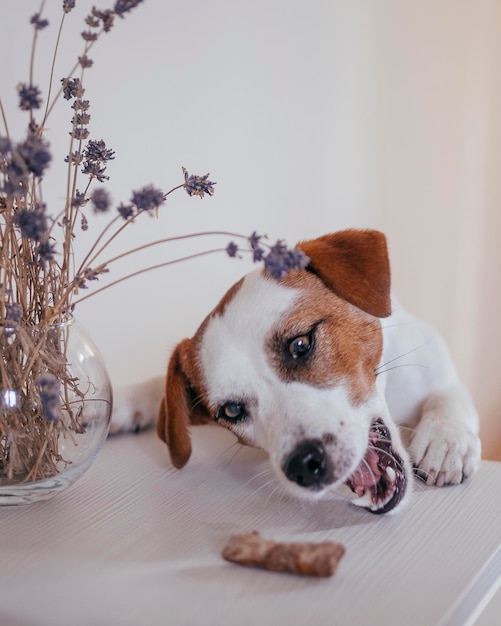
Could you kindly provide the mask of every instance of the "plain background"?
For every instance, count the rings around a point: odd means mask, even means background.
[[[484,457],[501,459],[499,352],[501,341],[500,245],[501,83],[499,64],[501,49],[501,5],[495,0],[358,0],[254,0],[146,0],[99,41],[90,55],[95,64],[85,75],[86,95],[91,102],[91,135],[115,150],[108,187],[116,203],[129,200],[132,190],[151,183],[166,190],[182,182],[182,165],[195,174],[209,173],[217,184],[214,198],[190,198],[182,190],[171,196],[156,218],[145,216],[111,246],[109,257],[161,237],[211,230],[227,230],[247,235],[255,230],[290,243],[346,227],[375,227],[387,233],[393,270],[393,284],[403,304],[434,324],[444,334],[481,413]],[[152,272],[95,295],[79,305],[76,313],[99,345],[116,385],[127,384],[163,372],[171,349],[180,338],[189,336],[234,281],[251,268],[250,259],[233,260],[220,253]],[[0,9],[0,48],[2,59],[0,93],[13,139],[23,137],[27,116],[16,109],[16,84],[27,81],[31,37],[30,16],[39,9],[39,1],[3,0]],[[68,149],[70,109],[65,101],[55,109],[47,128],[56,159],[44,183],[44,199],[59,210],[66,189],[62,160]],[[157,247],[113,265],[109,280],[199,250],[226,247],[228,237]],[[95,2],[81,0],[66,18],[55,74],[56,83],[68,72],[82,48],[83,19]],[[46,94],[50,62],[61,11],[61,0],[47,0],[44,13],[52,24],[40,33],[34,79]],[[108,216],[91,216],[88,236],[77,232],[76,249],[80,255],[106,224]]]

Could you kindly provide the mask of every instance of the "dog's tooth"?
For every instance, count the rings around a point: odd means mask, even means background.
[[[396,477],[396,473],[394,469],[392,467],[388,466],[386,469],[386,475],[389,481],[393,483],[395,481]]]
[[[364,494],[356,499],[352,500],[352,504],[365,508],[372,508],[373,505],[370,490],[366,490]]]

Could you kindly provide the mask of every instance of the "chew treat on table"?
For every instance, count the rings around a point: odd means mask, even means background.
[[[235,535],[228,542],[223,550],[222,555],[225,560],[247,566],[267,569],[272,571],[285,572],[302,575],[321,577],[327,577],[333,575],[339,562],[345,553],[344,545],[330,541],[317,543],[311,542],[298,542],[284,543],[266,539],[256,531],[248,533]]]

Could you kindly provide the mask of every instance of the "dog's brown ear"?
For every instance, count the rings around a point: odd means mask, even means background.
[[[210,417],[202,405],[196,402],[196,393],[192,386],[189,374],[191,340],[185,338],[175,349],[170,358],[167,370],[165,393],[160,405],[157,423],[157,434],[168,446],[173,465],[180,470],[190,458],[192,449],[189,429],[191,424],[200,424],[210,421]]]
[[[390,269],[385,234],[375,230],[361,230],[351,229],[323,236],[314,240],[299,243],[298,247],[311,259],[307,269],[317,275],[335,293],[357,307],[376,317],[388,317],[391,313],[391,299],[390,292],[391,286]]]

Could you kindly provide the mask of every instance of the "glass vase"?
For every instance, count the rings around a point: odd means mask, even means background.
[[[102,357],[86,330],[73,317],[62,322],[29,326],[19,323],[14,325],[0,324],[0,505],[20,505],[48,499],[72,485],[90,467],[108,434],[112,407],[112,389],[110,379]]]

